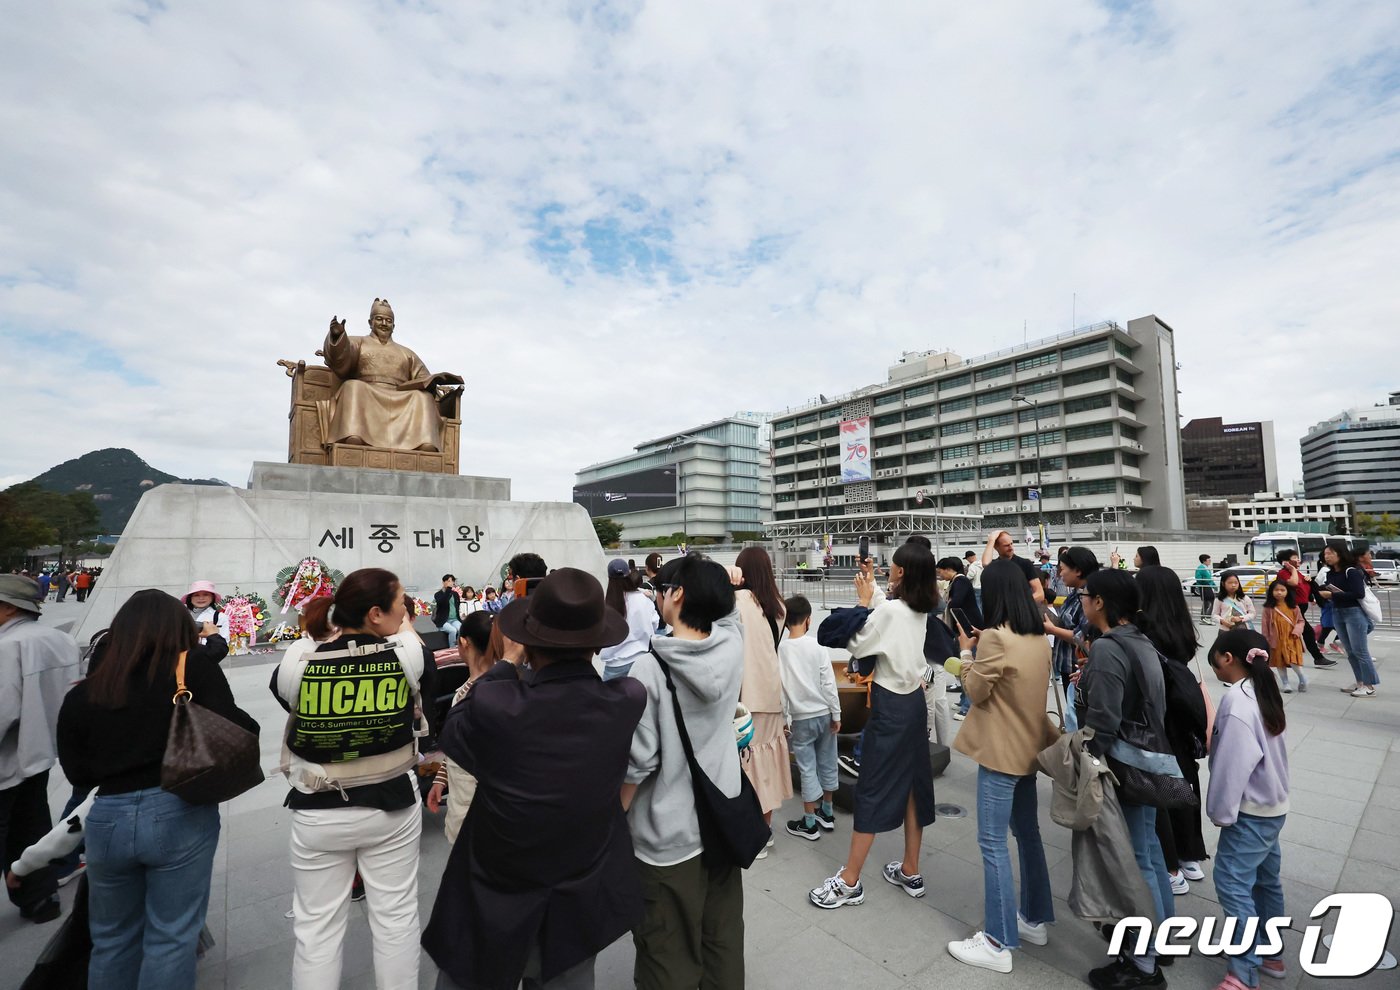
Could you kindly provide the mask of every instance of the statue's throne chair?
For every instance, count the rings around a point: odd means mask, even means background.
[[[325,366],[282,360],[278,362],[292,380],[289,419],[289,463],[417,471],[455,475],[459,473],[460,407],[462,387],[439,386],[436,391],[443,428],[438,451],[409,451],[341,443],[327,443],[331,401],[341,384],[341,379]]]

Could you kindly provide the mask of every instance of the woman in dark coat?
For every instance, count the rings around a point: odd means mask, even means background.
[[[477,792],[447,864],[422,945],[440,968],[438,990],[513,990],[523,979],[527,988],[591,986],[594,956],[641,921],[644,909],[631,839],[619,796],[633,735],[647,702],[643,685],[627,677],[602,682],[591,663],[593,652],[627,637],[626,619],[605,605],[602,586],[587,572],[562,567],[544,579],[528,597],[510,602],[496,620],[504,636],[524,645],[530,672],[504,660],[480,677],[447,716],[440,735],[442,750],[477,780]]]

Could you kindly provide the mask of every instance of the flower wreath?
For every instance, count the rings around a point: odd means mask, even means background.
[[[283,568],[276,577],[277,590],[273,597],[281,607],[282,615],[292,609],[299,610],[312,600],[319,597],[330,597],[344,577],[343,573],[330,567],[318,558],[311,556],[302,559],[297,565]]]
[[[228,619],[230,637],[250,637],[265,624],[269,611],[266,600],[254,592],[244,592],[236,588],[233,593],[225,597],[221,605],[222,610]]]

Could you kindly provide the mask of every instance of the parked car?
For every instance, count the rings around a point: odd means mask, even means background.
[[[1374,579],[1378,584],[1395,585],[1400,585],[1400,563],[1392,559],[1372,558],[1372,571]]]

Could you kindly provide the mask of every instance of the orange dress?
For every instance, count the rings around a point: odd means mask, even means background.
[[[1266,636],[1270,645],[1270,667],[1285,669],[1290,666],[1299,667],[1303,666],[1304,650],[1299,624],[1301,616],[1297,609],[1289,606],[1278,607],[1270,606],[1265,610],[1268,615],[1268,621],[1266,625]]]

